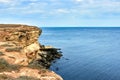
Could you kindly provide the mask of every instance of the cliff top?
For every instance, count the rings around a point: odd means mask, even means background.
[[[12,30],[10,29],[15,30],[25,30],[29,31],[34,30],[40,30],[41,31],[41,29],[39,29],[39,28],[35,26],[31,26],[19,24],[0,24],[0,31],[5,30]]]

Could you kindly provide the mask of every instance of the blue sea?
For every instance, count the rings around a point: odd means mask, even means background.
[[[47,28],[43,27],[42,29],[43,31],[41,35],[39,40],[40,42],[41,43],[45,45],[51,45],[57,48],[61,48],[63,53],[63,57],[55,62],[54,62],[50,68],[50,70],[52,70],[56,72],[58,74],[62,76],[64,80],[120,80],[120,28],[115,27],[117,28],[111,27],[110,28],[104,27],[99,28],[93,27],[89,28],[85,27],[77,28],[79,27],[49,27]]]

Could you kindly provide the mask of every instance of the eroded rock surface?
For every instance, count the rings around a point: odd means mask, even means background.
[[[0,41],[0,47],[4,49],[1,50],[2,53],[3,51],[4,56],[1,57],[5,59],[5,60],[10,62],[10,64],[28,65],[30,62],[31,61],[35,59],[36,57],[37,51],[39,51],[40,47],[40,45],[38,41],[38,39],[42,31],[42,30],[34,26],[20,25],[5,24],[1,24],[0,27],[0,36],[1,34]],[[10,61],[9,59],[10,59],[11,59]]]
[[[52,72],[48,70],[43,68],[47,68],[51,65],[51,61],[62,56],[58,51],[60,49],[57,49],[52,47],[48,47],[41,45],[38,41],[38,39],[42,31],[41,29],[35,26],[20,25],[6,24],[1,24],[0,27],[0,66],[0,75],[7,75],[7,77],[11,78],[10,80],[19,78],[19,77],[23,76],[35,78],[31,80],[38,79],[43,80],[62,80],[62,78],[53,72]],[[47,74],[46,72],[44,76],[42,79],[42,74],[44,73],[40,73],[42,69],[46,70]],[[50,77],[54,77],[54,79],[53,78],[49,79]],[[27,78],[26,80],[28,80]],[[35,74],[37,75],[34,75]],[[44,78],[46,79],[43,79]]]

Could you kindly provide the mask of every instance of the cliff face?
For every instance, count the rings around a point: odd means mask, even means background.
[[[11,54],[6,53],[6,55],[1,57],[5,57],[7,56],[9,57],[4,59],[10,59],[12,56],[12,60],[14,58],[13,62],[11,59],[10,62],[11,60],[11,64],[27,65],[30,63],[30,60],[34,60],[37,56],[37,52],[39,51],[40,47],[40,45],[38,41],[39,35],[41,34],[42,30],[34,26],[20,25],[12,25],[8,24],[6,25],[2,24],[4,25],[0,25],[0,36],[1,34],[0,41],[0,45],[3,49],[4,47],[3,52],[8,52]],[[16,56],[13,56],[14,55]]]
[[[2,62],[0,62],[0,64],[4,65],[0,67],[4,68],[3,66],[5,66],[4,64],[7,64],[8,66],[8,68],[7,67],[4,69],[9,69],[9,67],[13,66],[20,71],[17,72],[10,68],[10,70],[12,72],[1,72],[0,74],[5,74],[15,79],[21,76],[35,77],[42,80],[42,74],[44,73],[39,74],[41,70],[50,66],[51,61],[55,59],[56,58],[60,58],[58,57],[62,56],[62,55],[58,53],[58,49],[51,47],[47,47],[39,44],[38,39],[42,31],[41,29],[35,26],[20,25],[6,24],[1,24],[0,27],[0,58]],[[48,73],[45,73],[46,77],[44,76],[43,78],[46,78],[46,80],[62,80],[62,78],[54,73],[55,72],[48,71],[46,68],[46,72]],[[56,77],[53,79],[47,79],[47,77]],[[34,74],[31,73],[34,72]],[[34,75],[35,73],[36,75],[36,76]],[[17,68],[16,66],[17,64]],[[32,65],[32,69],[31,67]],[[40,66],[37,66],[38,65]],[[28,71],[30,72],[27,72]],[[51,75],[48,75],[49,74]]]
[[[21,46],[24,47],[31,44],[35,42],[37,42],[38,38],[42,31],[42,30],[34,26],[20,25],[13,25],[7,24],[9,25],[0,25],[0,32],[1,38],[0,36],[0,41],[7,42],[11,42],[17,45],[17,46]]]

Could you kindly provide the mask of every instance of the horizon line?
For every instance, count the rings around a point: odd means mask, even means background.
[[[79,27],[83,28],[88,27],[88,28],[91,27],[98,28],[96,27],[101,28],[101,27],[104,28],[109,27],[113,28],[114,27],[115,28],[120,27],[120,26],[39,26],[42,27],[59,27],[57,28],[62,27],[72,27],[70,28],[74,27],[78,28],[76,27],[80,28]]]

